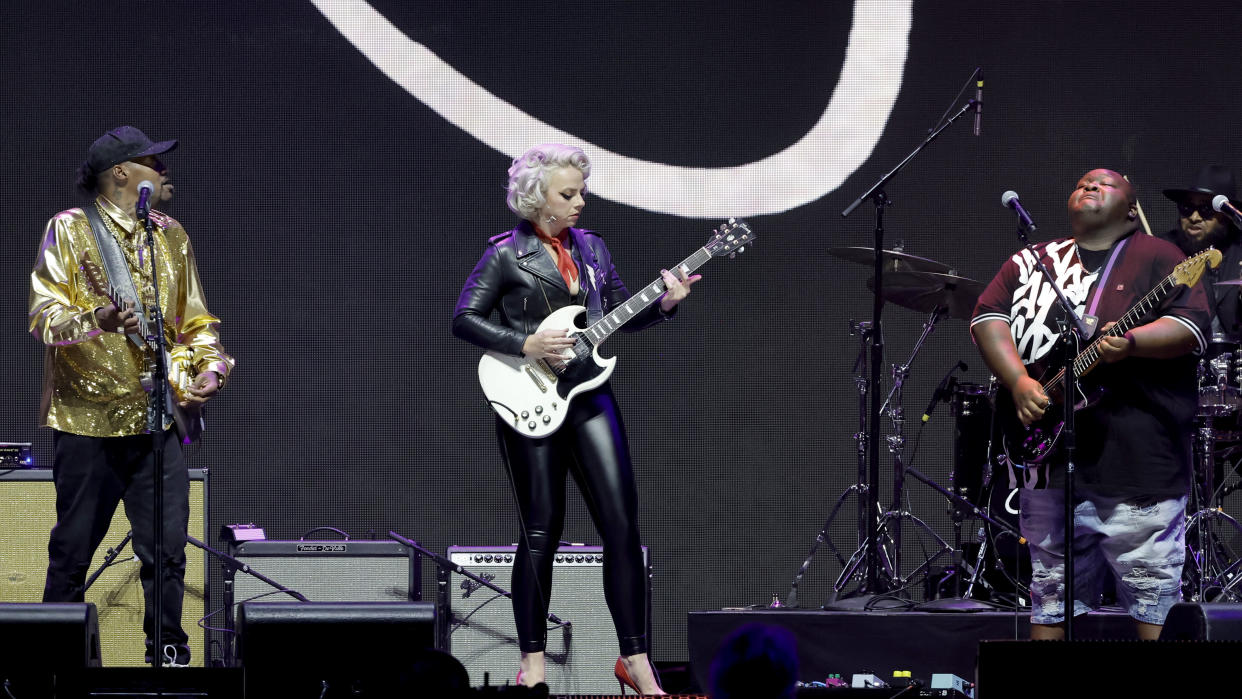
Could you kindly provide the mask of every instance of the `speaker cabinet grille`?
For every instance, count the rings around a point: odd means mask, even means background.
[[[234,544],[233,555],[270,579],[300,593],[313,602],[398,602],[417,601],[421,598],[420,559],[413,550],[395,541],[251,541]],[[232,598],[235,605],[250,599],[275,602],[292,600],[287,594],[271,594],[275,588],[259,579],[238,571],[234,577]]]
[[[56,520],[54,488],[49,468],[0,472],[0,530],[5,533],[0,552],[0,602],[41,602],[48,561],[48,537]],[[144,603],[139,576],[139,565],[130,546],[126,545],[114,564],[105,570],[86,593],[86,601],[96,604],[103,666],[140,666],[144,664],[144,635],[142,629]],[[192,545],[187,545],[186,591],[183,605],[182,626],[189,636],[193,666],[203,666],[205,658],[204,631],[196,622],[205,615],[205,553]],[[189,534],[203,541],[206,516],[206,469],[191,469]],[[118,506],[108,531],[93,560],[92,572],[102,563],[108,549],[121,543],[130,528],[123,506]]]
[[[546,648],[547,684],[555,694],[612,694],[618,687],[612,671],[618,654],[616,632],[604,598],[602,546],[566,546],[559,549],[554,565],[550,612],[572,625],[549,629]],[[519,648],[510,600],[462,575],[441,573],[441,608],[447,610],[447,649],[467,667],[473,685],[482,685],[486,672],[492,685],[512,681],[518,668]],[[510,592],[515,546],[469,547],[453,546],[448,548],[448,560]],[[650,560],[645,546],[643,552],[648,590],[644,624],[650,640]]]

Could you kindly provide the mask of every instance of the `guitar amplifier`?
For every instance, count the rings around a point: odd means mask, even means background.
[[[550,611],[570,625],[548,629],[546,652],[546,682],[557,695],[610,694],[618,690],[613,670],[619,652],[615,629],[604,598],[602,546],[563,546],[558,551],[554,561]],[[514,681],[520,656],[511,600],[467,577],[441,570],[439,579],[440,603],[444,619],[441,644],[466,666],[472,685],[482,685],[486,674],[493,685]],[[454,546],[447,549],[448,560],[510,592],[515,546],[470,547]],[[643,547],[647,594],[644,625],[650,641],[651,567],[647,547]]]
[[[234,543],[231,554],[258,572],[278,583],[303,595],[311,602],[407,602],[421,600],[421,575],[420,558],[414,550],[392,540],[260,540]],[[234,606],[253,599],[265,602],[293,601],[293,597],[280,593],[272,594],[276,589],[255,577],[239,571],[233,575],[232,598],[227,601]]]
[[[56,519],[55,494],[50,468],[0,471],[0,530],[5,534],[0,550],[0,602],[40,602],[42,596],[48,563],[48,538]],[[131,545],[126,543],[113,564],[102,572],[85,594],[85,601],[96,605],[103,666],[144,666],[143,620],[144,602],[137,561]],[[206,586],[206,553],[187,543],[186,550],[185,592],[181,623],[189,638],[193,666],[203,666],[209,655],[203,629],[195,622],[205,614]],[[207,469],[190,469],[188,533],[203,541],[207,518]],[[91,563],[92,572],[100,567],[108,549],[121,545],[131,528],[121,503],[114,512],[109,528]]]

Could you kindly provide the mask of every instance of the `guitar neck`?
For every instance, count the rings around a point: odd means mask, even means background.
[[[1106,337],[1120,337],[1138,325],[1143,318],[1160,304],[1178,285],[1175,273],[1165,278],[1133,306],[1105,332],[1104,332],[1074,359],[1073,367],[1076,378],[1082,378],[1101,364],[1100,346]],[[1064,369],[1049,382],[1043,386],[1045,392],[1054,391],[1058,393],[1063,383]]]
[[[661,297],[668,290],[661,276],[637,292],[610,313],[584,330],[583,333],[597,346],[618,329]],[[687,269],[687,275],[700,267],[712,257],[706,248],[700,248],[672,269]]]

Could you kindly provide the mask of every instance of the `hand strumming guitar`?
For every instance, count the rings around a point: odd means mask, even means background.
[[[196,377],[194,382],[185,393],[179,404],[182,408],[192,405],[202,405],[220,391],[220,378],[218,373],[210,370],[203,372]]]
[[[1028,426],[1041,418],[1050,406],[1051,402],[1039,381],[1029,376],[1019,377],[1012,390],[1013,399],[1018,416],[1024,425]]]
[[[529,357],[556,361],[565,359],[566,352],[573,347],[575,343],[574,339],[568,337],[568,331],[564,329],[548,329],[529,335],[523,345],[523,353]]]

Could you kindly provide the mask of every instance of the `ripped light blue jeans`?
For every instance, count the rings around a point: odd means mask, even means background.
[[[1119,603],[1138,621],[1161,626],[1171,606],[1180,601],[1180,587],[1184,556],[1186,496],[1166,500],[1107,497],[1080,487],[1076,489],[1074,545],[1075,565],[1074,615],[1084,614],[1099,607],[1105,576],[1111,574],[1115,577]],[[1032,563],[1032,624],[1055,624],[1064,621],[1064,492],[1059,488],[1021,491],[1021,531],[1030,543]]]

